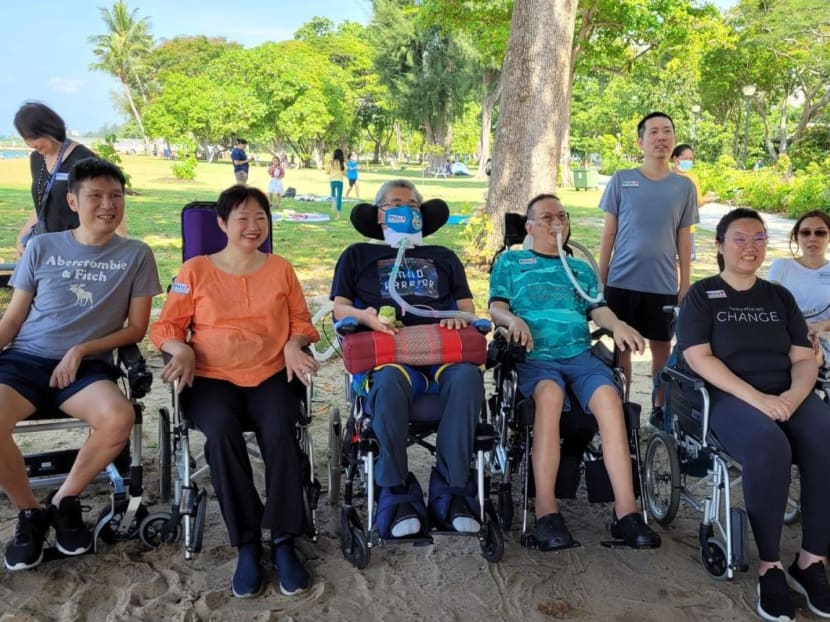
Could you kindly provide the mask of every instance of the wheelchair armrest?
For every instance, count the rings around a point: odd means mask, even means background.
[[[673,368],[666,367],[660,374],[664,380],[673,380],[684,390],[699,391],[705,388],[705,384],[704,380],[692,372],[683,371]]]
[[[608,329],[604,328],[598,328],[591,332],[590,336],[592,341],[595,341],[605,336],[613,338],[613,332]]]
[[[124,369],[130,389],[130,396],[133,398],[140,398],[145,396],[149,392],[152,385],[153,377],[151,372],[147,369],[146,362],[136,343],[118,348],[117,359],[120,367]]]
[[[489,368],[508,360],[515,364],[524,361],[527,353],[526,348],[519,343],[514,341],[508,341],[507,333],[507,328],[503,326],[496,326],[494,330],[494,338],[488,349],[488,356],[487,367]]]

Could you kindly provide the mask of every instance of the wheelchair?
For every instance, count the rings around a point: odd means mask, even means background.
[[[522,510],[520,544],[526,548],[539,549],[539,542],[529,526],[530,501],[535,495],[531,457],[535,407],[532,397],[521,395],[518,389],[517,364],[524,360],[525,350],[521,345],[508,342],[505,329],[498,327],[489,348],[487,366],[492,371],[495,391],[488,399],[489,419],[495,433],[495,443],[487,458],[487,466],[492,476],[497,502],[496,511],[502,530],[510,530],[514,519],[514,478],[519,477],[520,506]],[[560,420],[561,454],[555,490],[557,499],[575,499],[583,473],[589,502],[614,502],[614,497],[605,467],[595,418],[585,414],[570,390],[566,388],[571,405],[570,410],[563,412]],[[628,401],[624,396],[625,378],[622,369],[617,366],[615,354],[599,339],[610,334],[599,329],[592,333],[592,352],[612,369],[615,383],[623,397],[623,410],[632,462],[632,470],[635,495],[639,496],[642,489],[642,475],[640,445],[640,405]],[[492,264],[501,253],[524,241],[526,216],[509,212],[505,215],[503,247],[496,252]],[[584,246],[569,240],[564,247],[571,256],[576,253],[597,272],[597,266],[590,252]],[[620,546],[619,541],[603,541],[604,546]]]
[[[433,543],[436,535],[470,536],[478,538],[482,557],[490,563],[500,562],[504,553],[504,538],[491,500],[488,494],[490,487],[484,454],[492,449],[494,438],[492,426],[485,421],[484,412],[476,428],[473,446],[476,476],[480,529],[478,533],[466,534],[453,531],[442,531],[432,525],[421,534],[384,540],[376,524],[377,506],[377,489],[374,473],[375,460],[379,453],[378,441],[372,430],[371,417],[365,410],[365,385],[358,377],[345,373],[345,392],[349,413],[344,424],[339,408],[330,409],[327,459],[329,484],[328,501],[333,506],[340,502],[341,481],[343,494],[339,517],[341,549],[345,559],[358,569],[363,569],[369,564],[372,548],[394,543],[407,543],[417,546],[427,546]],[[434,456],[437,448],[428,438],[437,432],[441,411],[440,397],[433,393],[426,393],[415,398],[410,416],[406,446],[418,445]],[[345,318],[336,324],[339,335],[346,335],[355,330],[357,323],[353,318]],[[365,527],[360,513],[366,513]]]
[[[520,505],[522,512],[520,544],[528,549],[539,549],[539,543],[529,527],[530,501],[535,493],[531,460],[535,407],[532,397],[525,397],[518,390],[517,364],[524,359],[524,348],[507,342],[504,329],[497,329],[496,336],[489,349],[487,366],[492,370],[495,390],[488,400],[490,422],[494,429],[496,442],[487,456],[488,469],[492,475],[497,503],[497,515],[503,531],[512,528],[515,507],[513,483],[517,474],[519,479]],[[615,500],[603,460],[596,419],[584,412],[570,390],[566,388],[572,408],[563,412],[560,420],[561,454],[555,489],[557,499],[575,499],[583,474],[589,503],[607,503]],[[636,497],[642,489],[640,438],[640,405],[623,400],[623,410],[631,455],[633,480]],[[596,341],[591,351],[612,367],[614,354],[600,341]],[[620,391],[625,387],[625,378],[620,367],[613,367],[615,382]],[[620,546],[619,542],[609,540],[602,543],[606,547]]]
[[[120,381],[121,389],[133,407],[135,419],[129,442],[112,463],[96,477],[95,481],[108,481],[111,489],[109,506],[100,511],[93,529],[93,551],[97,551],[101,542],[112,544],[138,537],[142,521],[150,514],[143,500],[142,430],[144,406],[139,400],[149,392],[152,384],[152,376],[137,346],[132,345],[118,348],[116,362],[122,376]],[[23,455],[30,486],[35,489],[57,487],[64,481],[78,454],[78,449],[61,449]],[[18,435],[69,430],[88,429],[87,423],[72,418],[58,410],[40,410],[15,426],[14,434]],[[46,556],[60,556],[57,550],[49,548]]]
[[[145,517],[140,526],[140,538],[147,546],[152,547],[183,541],[186,560],[201,551],[207,508],[207,490],[198,484],[198,479],[209,471],[204,452],[192,452],[189,433],[194,427],[180,405],[177,387],[171,387],[172,409],[161,408],[159,414],[159,448],[158,452],[160,487],[159,496],[162,502],[170,502],[170,510],[154,512]],[[321,488],[314,471],[314,449],[309,428],[311,420],[312,384],[306,386],[297,380],[291,384],[300,399],[301,407],[296,428],[296,438],[302,454],[304,531],[306,536],[315,542],[318,536],[316,510]],[[181,213],[183,250],[183,261],[198,255],[215,253],[226,245],[226,236],[218,226],[214,202],[193,202],[184,207]],[[262,457],[253,431],[245,431],[246,448],[250,456],[258,460]],[[272,249],[271,233],[259,249],[270,253]]]
[[[649,512],[661,526],[667,526],[674,520],[681,500],[702,515],[698,536],[699,558],[707,573],[715,579],[732,579],[736,571],[746,572],[749,567],[749,526],[746,511],[733,506],[732,489],[740,480],[740,467],[722,448],[709,427],[709,395],[704,381],[692,373],[678,368],[675,352],[661,376],[667,394],[663,429],[656,430],[647,443],[644,462],[644,496]]]

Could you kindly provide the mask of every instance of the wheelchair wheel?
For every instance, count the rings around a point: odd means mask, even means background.
[[[112,544],[120,541],[132,539],[139,534],[140,526],[144,518],[148,515],[148,511],[142,503],[138,509],[128,530],[124,534],[117,532],[123,518],[123,513],[117,510],[112,516],[99,530],[98,535],[102,541],[108,544]],[[110,512],[110,508],[105,508],[100,513],[97,521],[96,526],[106,519]]]
[[[163,544],[171,544],[179,541],[181,537],[182,533],[181,525],[177,522],[171,524],[171,514],[167,512],[157,512],[147,515],[141,523],[139,530],[139,536],[142,542],[149,548],[157,548]]]
[[[707,573],[713,578],[717,580],[724,580],[728,578],[728,563],[727,559],[726,548],[723,542],[716,538],[709,538],[705,547],[700,548],[700,559]]]
[[[348,529],[341,529],[341,549],[345,559],[358,569],[362,570],[368,565],[370,557],[370,551],[368,547],[366,536],[361,528],[351,524]]]
[[[645,453],[644,464],[645,476],[644,474],[645,491],[644,500],[649,513],[660,525],[668,525],[675,517],[678,509],[680,498],[680,469],[676,446],[672,437],[661,431],[656,431],[649,440]]]
[[[328,462],[328,501],[330,505],[335,505],[339,502],[342,470],[342,429],[340,413],[338,407],[334,407],[330,410],[329,417],[328,444],[327,458]]]
[[[201,488],[197,494],[196,512],[194,516],[192,535],[192,552],[197,553],[201,552],[204,530],[206,521],[207,505],[207,491]]]
[[[171,481],[172,477],[171,473],[172,465],[171,430],[171,419],[169,410],[166,408],[159,408],[158,447],[159,490],[160,501],[165,503],[170,500],[171,492]]]
[[[488,518],[485,523],[484,528],[485,533],[480,538],[480,542],[481,552],[484,559],[491,563],[497,563],[503,558],[504,552],[504,536],[495,517],[488,514]]]

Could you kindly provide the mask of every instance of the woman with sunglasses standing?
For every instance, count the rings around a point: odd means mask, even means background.
[[[796,222],[790,234],[790,248],[793,258],[782,258],[774,260],[771,265],[768,276],[769,280],[780,283],[789,289],[794,296],[808,324],[809,336],[815,348],[820,365],[830,366],[830,291],[830,263],[826,255],[830,238],[830,214],[819,210],[812,210],[802,215]]]
[[[789,588],[806,596],[809,609],[819,617],[830,618],[830,589],[826,573],[827,552],[830,547],[830,485],[826,476],[830,471],[830,410],[813,391],[818,371],[806,323],[792,294],[782,286],[757,277],[757,272],[766,257],[767,231],[761,216],[754,210],[739,208],[725,214],[716,228],[717,261],[721,272],[692,284],[682,304],[677,323],[677,348],[682,354],[682,364],[704,379],[710,398],[709,418],[711,429],[726,452],[742,466],[742,484],[745,504],[759,556],[757,613],[765,620],[783,622],[795,619],[795,606]],[[790,483],[791,467],[794,461],[800,469],[803,542],[793,561],[784,571],[780,543]]]

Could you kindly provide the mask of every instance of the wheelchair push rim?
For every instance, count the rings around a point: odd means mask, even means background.
[[[645,504],[649,514],[659,524],[664,526],[669,524],[675,517],[678,509],[680,498],[680,470],[678,454],[674,439],[663,431],[655,431],[647,445],[644,462]]]

